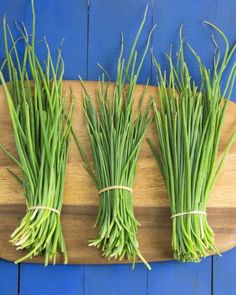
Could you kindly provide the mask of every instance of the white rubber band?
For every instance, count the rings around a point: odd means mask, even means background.
[[[54,208],[53,208],[46,206],[41,205],[37,206],[34,206],[27,208],[27,211],[40,209],[42,210],[46,210],[51,211],[59,215],[60,215],[60,211]]]
[[[175,214],[171,216],[171,219],[176,217],[180,217],[181,216],[195,214],[206,215],[208,214],[204,211],[191,211],[187,212],[184,212]]]
[[[103,193],[104,192],[111,190],[122,189],[122,190],[126,190],[132,193],[133,193],[133,192],[132,188],[126,186],[118,185],[113,185],[115,186],[111,186],[101,189],[98,193],[99,195]]]

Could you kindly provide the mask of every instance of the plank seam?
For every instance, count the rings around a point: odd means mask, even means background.
[[[153,72],[152,56],[150,54],[150,76],[151,74],[150,79],[151,85],[154,85]],[[151,25],[153,29],[154,23],[154,0],[151,0],[151,13],[152,11],[151,20]],[[155,34],[152,34],[151,39],[151,50],[153,49],[154,43],[154,37],[153,35]]]
[[[211,259],[211,295],[214,295],[214,256],[212,256]]]
[[[85,295],[85,271],[86,265],[83,265],[83,295]]]
[[[17,290],[17,294],[20,295],[20,286],[21,272],[21,264],[19,264],[18,267],[18,283]]]
[[[86,69],[86,78],[88,81],[89,71],[89,42],[90,30],[89,32],[90,28],[90,0],[87,0],[87,53],[86,64],[87,62]]]

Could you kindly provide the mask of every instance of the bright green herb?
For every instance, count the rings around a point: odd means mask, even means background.
[[[99,191],[110,186],[117,185],[132,188],[134,183],[136,170],[137,160],[143,138],[147,129],[151,122],[149,112],[151,105],[151,100],[144,109],[143,102],[145,94],[145,89],[140,97],[138,111],[136,115],[134,112],[134,92],[140,70],[149,47],[151,32],[150,34],[143,54],[140,62],[137,66],[137,52],[135,48],[146,19],[147,8],[144,17],[133,44],[128,60],[126,65],[123,55],[123,37],[117,68],[117,77],[114,91],[111,90],[109,86],[104,83],[104,75],[103,73],[96,99],[97,106],[84,87],[84,112],[87,120],[87,124],[93,156],[95,174],[90,167],[81,149],[78,139],[77,143],[84,160],[86,168],[95,181]],[[99,228],[98,236],[95,240],[91,241],[89,245],[102,249],[102,255],[108,258],[113,258],[121,260],[124,258],[132,259],[134,265],[136,258],[141,259],[149,269],[149,265],[145,260],[140,251],[137,239],[138,222],[134,216],[133,207],[132,195],[130,191],[121,189],[113,189],[105,192],[99,195],[99,209],[95,225]],[[126,81],[130,84],[125,85]]]
[[[67,263],[67,255],[62,230],[59,212],[61,212],[62,206],[65,173],[69,147],[71,126],[72,106],[68,115],[65,114],[65,105],[62,93],[62,78],[64,70],[63,61],[59,50],[56,67],[53,62],[47,45],[47,59],[43,68],[35,52],[35,20],[34,7],[32,1],[33,22],[31,42],[25,27],[21,33],[25,44],[23,61],[21,62],[12,34],[4,18],[4,31],[6,55],[6,63],[11,84],[6,84],[3,76],[0,71],[0,78],[5,91],[13,128],[18,160],[2,145],[0,146],[18,165],[22,173],[22,179],[13,174],[22,186],[26,201],[27,213],[11,236],[11,242],[18,250],[27,250],[27,254],[18,260],[17,263],[42,253],[45,258],[45,266],[51,259],[55,264],[57,252],[61,252],[64,258],[64,262]],[[39,208],[30,210],[34,206],[44,206],[56,209],[58,213],[47,209]],[[12,47],[9,51],[9,41]],[[33,82],[28,79],[31,75]]]
[[[180,48],[176,66],[174,66],[171,54],[167,55],[170,67],[169,79],[166,73],[162,74],[160,66],[154,58],[154,64],[156,68],[160,90],[160,110],[155,106],[155,118],[158,137],[158,148],[149,140],[150,145],[161,171],[167,187],[172,215],[185,212],[193,213],[172,218],[172,246],[174,258],[181,261],[192,261],[197,262],[211,251],[218,253],[214,241],[214,233],[209,225],[205,214],[209,193],[219,173],[226,155],[233,141],[236,137],[236,131],[232,136],[220,162],[216,167],[222,125],[228,100],[224,100],[222,97],[230,97],[235,79],[236,64],[234,64],[228,76],[226,86],[222,87],[222,76],[236,48],[236,44],[230,51],[227,39],[223,32],[213,25],[205,22],[217,31],[223,39],[225,44],[225,51],[222,57],[214,38],[215,50],[213,71],[208,70],[202,63],[200,58],[194,50],[190,47],[198,62],[201,74],[201,86],[199,90],[191,77],[184,58],[182,37],[180,34]]]

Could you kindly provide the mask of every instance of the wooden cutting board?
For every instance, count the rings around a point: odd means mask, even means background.
[[[102,258],[100,250],[88,246],[88,240],[95,238],[97,229],[93,227],[95,221],[99,198],[94,184],[86,172],[74,141],[72,141],[65,182],[64,205],[61,218],[68,251],[69,263],[103,264],[108,263],[115,263],[119,261]],[[138,161],[137,173],[133,196],[136,216],[141,224],[138,235],[141,251],[147,261],[172,260],[171,247],[171,222],[166,189],[155,161],[145,140]],[[236,143],[234,143],[225,163],[221,174],[210,196],[207,212],[210,224],[215,231],[216,244],[221,252],[231,249],[236,245]],[[14,261],[24,253],[15,251],[8,241],[11,233],[15,228],[20,219],[25,213],[24,197],[21,188],[9,174],[6,168],[11,168],[14,172],[18,172],[17,166],[0,150],[0,258]],[[74,81],[64,81],[64,96],[69,97],[71,88],[75,99],[74,126],[90,161],[92,159],[86,130],[84,117],[80,106],[82,101],[82,94],[80,82]],[[2,88],[0,86],[0,140],[10,151],[15,152],[14,143],[10,119],[8,113],[5,96]],[[236,104],[230,102],[228,108],[222,132],[222,138],[220,148],[220,155],[236,125]],[[94,95],[98,86],[98,82],[85,82],[90,94]],[[157,95],[157,87],[149,87],[146,96]],[[140,85],[136,88],[135,96],[138,98],[144,86]],[[154,137],[156,132],[153,125],[148,132],[147,136]],[[29,262],[43,262],[43,258],[37,257]]]

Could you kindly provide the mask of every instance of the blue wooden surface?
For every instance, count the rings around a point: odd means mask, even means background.
[[[101,63],[111,74],[112,79],[115,79],[115,69],[119,49],[120,31],[125,33],[125,52],[128,52],[147,3],[149,4],[149,12],[146,25],[138,47],[140,52],[144,45],[148,32],[153,24],[157,22],[157,28],[154,34],[152,44],[155,54],[165,67],[164,52],[168,51],[171,43],[176,50],[178,42],[178,29],[182,23],[184,27],[184,34],[188,40],[199,53],[205,63],[211,66],[212,45],[210,41],[211,30],[201,24],[202,20],[207,19],[213,22],[226,32],[231,44],[236,40],[236,18],[235,13],[236,5],[234,0],[201,0],[197,1],[181,0],[138,0],[66,0],[35,0],[37,19],[37,36],[40,40],[45,34],[54,54],[64,37],[63,53],[65,64],[65,79],[77,79],[79,73],[84,79],[97,80],[100,72],[97,63]],[[20,267],[8,262],[0,261],[0,295],[35,295],[39,294],[92,295],[169,295],[186,294],[197,295],[230,295],[236,294],[236,249],[224,254],[223,257],[206,258],[201,264],[184,264],[173,262],[152,263],[152,272],[147,271],[143,265],[137,265],[135,271],[131,270],[129,265],[74,266],[51,266],[47,268],[40,265],[21,264]],[[8,21],[12,26],[14,20],[23,20],[30,28],[30,0],[1,0],[0,5],[0,19],[6,13]],[[156,83],[152,66],[150,56],[147,56],[139,82],[145,82],[148,76],[152,75],[152,83]],[[191,67],[194,78],[198,79],[199,75],[196,65],[193,61]],[[2,31],[0,25],[0,60],[4,55],[2,44]],[[43,55],[42,47],[38,46],[38,52]],[[236,99],[236,86],[233,93]],[[188,60],[191,54],[187,53]]]
[[[214,51],[214,47],[211,38],[212,33],[213,33],[222,51],[224,49],[221,38],[208,26],[201,23],[205,20],[211,22],[219,27],[227,36],[231,46],[236,40],[236,30],[232,29],[236,22],[236,17],[234,11],[236,4],[234,0],[216,0],[200,0],[196,1],[182,0],[173,1],[169,0],[159,0],[154,2],[153,13],[153,22],[158,24],[158,29],[155,31],[153,41],[154,53],[164,67],[167,65],[167,61],[163,53],[170,51],[170,44],[172,44],[174,53],[178,49],[179,39],[179,29],[182,24],[183,26],[183,36],[197,52],[200,56],[205,65],[207,65],[210,69],[212,66],[212,55]],[[199,82],[200,73],[196,61],[194,61],[192,54],[189,50],[185,50],[185,57],[191,70],[191,74],[194,79]],[[234,97],[236,97],[236,87],[234,87]],[[232,62],[236,60],[235,55]],[[155,82],[155,76],[153,81]]]
[[[140,56],[147,40],[148,34],[152,27],[152,5],[151,1],[143,0],[116,1],[104,0],[93,0],[90,5],[89,16],[89,40],[88,44],[89,48],[88,53],[88,79],[93,80],[97,80],[101,72],[96,63],[100,63],[109,73],[113,81],[116,76],[116,66],[120,48],[120,33],[123,32],[124,36],[124,52],[128,53],[132,45],[133,40],[143,17],[144,11],[148,2],[149,8],[146,23],[139,41],[138,46]],[[151,74],[151,57],[149,53],[145,60],[139,79],[139,83],[146,83],[147,79]]]
[[[115,266],[111,265],[103,266],[105,265],[89,266],[85,266],[85,290],[84,295],[91,295],[115,294],[130,295],[142,295],[147,294],[147,290],[148,272],[144,265],[137,264],[134,272],[129,265],[119,265]]]
[[[18,274],[19,266],[18,266],[13,263],[1,260],[0,261],[0,295],[14,295],[18,294]]]
[[[235,280],[236,272],[236,249],[234,249],[229,252],[225,253],[224,253],[222,257],[214,257],[213,262],[213,294],[216,295],[235,295],[236,293],[236,278]]]
[[[84,289],[84,266],[71,265],[70,267],[64,265],[52,266],[46,267],[42,265],[38,265],[22,264],[20,270],[20,284],[19,293],[23,295],[35,295],[50,294],[63,295],[70,294],[83,295]]]
[[[172,262],[164,262],[156,263],[152,264],[152,270],[148,276],[148,295],[165,294],[172,295],[176,294],[187,295],[211,295],[211,264],[213,258],[209,257],[202,262],[197,264],[191,263],[179,263],[174,261]]]

